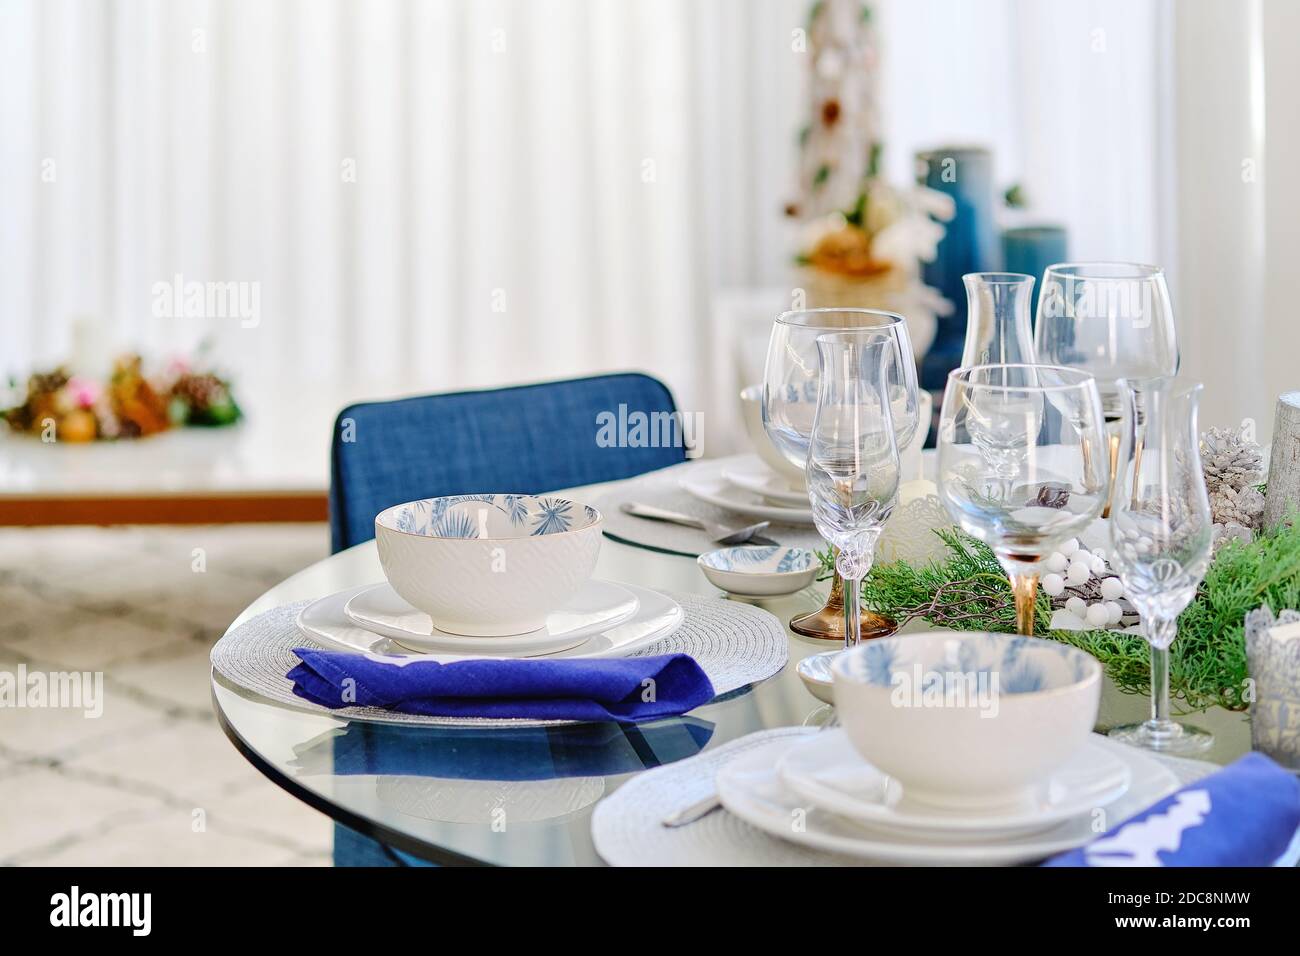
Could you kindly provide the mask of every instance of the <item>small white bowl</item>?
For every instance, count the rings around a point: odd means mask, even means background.
[[[387,508],[375,518],[377,548],[384,573],[395,591],[411,605],[429,614],[435,626],[444,632],[474,636],[501,636],[528,633],[544,626],[547,614],[565,604],[592,575],[600,550],[603,516],[594,508],[558,497],[504,494],[483,494],[422,499]]]
[[[1101,666],[1090,654],[1057,642],[1016,635],[978,632],[932,631],[875,639],[842,653],[831,664],[834,697],[842,725],[862,758],[901,783],[909,797],[940,806],[969,809],[1014,803],[1065,763],[1085,743],[1096,722],[1101,686]]]
[[[697,557],[697,563],[709,581],[726,592],[746,596],[774,596],[792,593],[810,585],[819,571],[820,563],[813,552],[795,547],[749,545],[713,550]]]

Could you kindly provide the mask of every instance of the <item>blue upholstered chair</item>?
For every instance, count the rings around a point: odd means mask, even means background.
[[[500,389],[426,396],[393,401],[357,404],[344,409],[336,421],[332,445],[330,511],[333,551],[374,538],[373,517],[388,506],[417,498],[490,491],[535,494],[574,486],[629,477],[684,461],[685,449],[680,426],[644,428],[638,433],[626,426],[639,411],[661,427],[676,410],[671,393],[660,381],[643,374],[625,373]],[[608,441],[630,431],[634,442]]]
[[[684,461],[686,450],[680,423],[664,428],[676,409],[671,393],[660,381],[643,374],[625,373],[491,390],[443,394],[348,406],[337,417],[332,443],[329,502],[332,545],[335,552],[373,538],[375,514],[394,504],[425,497],[494,491],[530,494],[629,477]],[[421,865],[420,861],[336,824],[334,858],[336,866]],[[656,423],[658,427],[628,428],[639,420]]]

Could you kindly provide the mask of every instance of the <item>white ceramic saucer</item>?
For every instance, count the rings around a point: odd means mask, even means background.
[[[721,471],[722,476],[726,481],[740,489],[758,494],[769,503],[783,507],[803,508],[808,506],[809,500],[807,490],[792,490],[784,480],[765,465],[756,461],[742,461]]]
[[[576,646],[592,634],[613,627],[633,616],[639,608],[639,600],[624,587],[610,582],[592,579],[586,582],[564,606],[548,616],[545,628],[524,634],[482,637],[453,634],[435,628],[428,614],[410,605],[386,582],[375,585],[354,595],[344,606],[344,614],[358,626],[393,639],[414,650],[460,653],[550,653]]]
[[[956,839],[1008,837],[1045,830],[1061,822],[1087,814],[1114,801],[1129,788],[1132,770],[1117,752],[1119,745],[1095,734],[1065,766],[1020,802],[978,811],[950,811],[908,799],[905,788],[866,762],[854,749],[844,729],[820,733],[787,752],[776,765],[779,779],[791,792],[825,810],[861,824],[923,839]]]
[[[625,588],[638,600],[639,608],[629,619],[606,630],[590,635],[575,647],[550,653],[464,653],[439,652],[421,653],[404,647],[393,640],[357,626],[344,614],[344,607],[353,596],[374,586],[365,585],[336,592],[307,605],[298,613],[297,626],[307,638],[331,649],[399,658],[428,659],[444,662],[468,659],[537,657],[558,658],[607,658],[629,656],[672,633],[682,623],[683,613],[679,604],[661,593],[635,585],[625,584]]]
[[[696,498],[736,514],[777,523],[800,525],[813,525],[812,511],[805,496],[802,507],[793,507],[768,504],[756,493],[735,487],[719,473],[701,470],[703,473],[693,473],[679,482],[682,489]]]
[[[1173,773],[1137,749],[1116,744],[1114,753],[1130,768],[1131,782],[1127,791],[1102,810],[1105,819],[1094,821],[1093,814],[1077,817],[1035,834],[956,840],[919,839],[915,834],[867,829],[819,807],[793,793],[781,781],[774,767],[791,749],[805,744],[805,737],[785,737],[746,752],[725,765],[716,777],[718,796],[728,812],[772,836],[815,849],[878,862],[925,863],[1009,864],[1032,862],[1081,845],[1095,837],[1094,822],[1110,827],[1132,816],[1176,790],[1179,784]]]

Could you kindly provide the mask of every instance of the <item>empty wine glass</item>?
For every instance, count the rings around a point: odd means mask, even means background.
[[[769,341],[764,378],[762,410],[765,429],[773,444],[790,463],[803,471],[807,464],[820,383],[818,337],[831,332],[869,331],[885,334],[891,342],[892,357],[885,374],[896,444],[900,452],[911,444],[918,429],[919,406],[915,360],[905,318],[895,313],[863,309],[815,309],[783,313],[775,320]],[[837,569],[825,606],[816,611],[790,620],[790,628],[799,634],[824,639],[843,639],[843,581]],[[868,637],[892,633],[895,623],[881,614],[864,615],[863,629]]]
[[[820,383],[807,464],[809,497],[818,532],[837,549],[836,567],[846,583],[844,623],[845,646],[855,646],[861,638],[860,583],[872,565],[877,540],[895,504],[899,484],[900,466],[889,394],[888,373],[895,356],[891,337],[879,332],[859,331],[824,334],[818,337]]]
[[[1100,513],[1109,491],[1109,470],[1088,450],[1100,443],[1104,428],[1100,399],[1092,376],[1075,369],[1038,365],[989,365],[952,371],[947,381],[938,436],[938,483],[940,496],[952,517],[964,531],[989,545],[1008,574],[1014,592],[1018,633],[1032,634],[1038,578],[1042,562],[1063,542],[1082,533]]]
[[[1112,481],[1114,488],[1124,401],[1121,379],[1145,379],[1175,375],[1180,362],[1172,307],[1163,269],[1131,262],[1059,263],[1045,270],[1039,299],[1035,337],[1037,361],[1082,369],[1092,374],[1097,381],[1108,426],[1108,441]]]
[[[1112,564],[1124,585],[1126,595],[1138,611],[1151,652],[1152,692],[1150,720],[1113,729],[1110,734],[1132,744],[1167,753],[1195,753],[1207,749],[1214,739],[1209,732],[1169,719],[1169,649],[1176,636],[1176,619],[1195,595],[1208,566],[1212,548],[1212,519],[1199,451],[1197,414],[1201,385],[1167,378],[1126,382],[1119,479],[1114,494],[1111,522]]]
[[[967,273],[963,278],[968,300],[966,335],[961,367],[991,364],[1034,364],[1036,356],[1031,327],[1031,307],[1034,277],[1017,273],[990,273]]]

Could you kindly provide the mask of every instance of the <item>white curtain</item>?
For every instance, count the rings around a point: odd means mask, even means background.
[[[795,238],[779,212],[792,193],[807,60],[791,39],[807,18],[808,0],[4,0],[0,23],[0,373],[18,374],[81,353],[137,348],[160,358],[215,336],[219,358],[248,391],[308,390],[332,407],[354,398],[515,382],[632,366],[668,380],[685,409],[708,411],[713,340],[708,328],[710,299],[718,289],[787,286]],[[1217,128],[1199,125],[1201,113],[1264,120],[1237,77],[1255,39],[1270,45],[1268,115],[1275,123],[1294,102],[1273,80],[1294,72],[1284,0],[1036,2],[1032,0],[887,0],[873,5],[883,42],[887,171],[906,182],[916,148],[971,141],[992,145],[1001,184],[1023,183],[1037,217],[1066,223],[1075,256],[1138,259],[1171,265],[1188,367],[1215,369],[1210,357],[1229,353],[1236,369],[1260,356],[1213,333],[1221,319],[1183,273],[1190,258],[1202,283],[1215,229],[1256,231],[1258,216],[1225,201],[1212,224],[1195,189]],[[156,315],[156,285],[182,281],[256,283],[261,321]],[[1270,256],[1294,245],[1295,216],[1278,211],[1269,222]],[[1214,55],[1227,22],[1247,49],[1241,62]],[[1283,304],[1281,288],[1260,291],[1261,276],[1249,282],[1261,306]],[[1272,355],[1263,395],[1290,371]],[[1253,147],[1228,137],[1218,156],[1248,156]],[[1269,209],[1261,186],[1250,209]]]
[[[0,6],[0,108],[5,130],[0,158],[0,372],[17,373],[66,358],[80,344],[166,354],[215,335],[221,360],[245,385],[319,389],[330,400],[531,380],[617,368],[645,368],[667,379],[688,408],[700,383],[701,313],[711,284],[748,282],[788,254],[772,238],[788,173],[799,64],[789,50],[789,30],[803,18],[803,2],[731,0],[698,5],[688,0],[364,0],[177,0],[9,0]],[[158,317],[154,287],[188,281],[257,283],[261,319]]]

